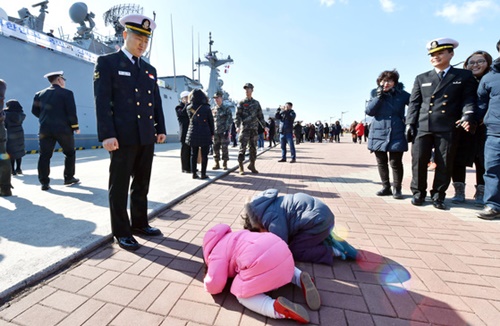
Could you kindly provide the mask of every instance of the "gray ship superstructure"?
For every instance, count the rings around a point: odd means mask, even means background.
[[[49,86],[48,81],[42,76],[48,72],[63,70],[67,81],[67,87],[74,92],[81,134],[75,136],[76,148],[90,148],[100,146],[96,133],[96,122],[93,89],[93,69],[98,56],[107,53],[117,51],[123,43],[118,18],[130,13],[142,13],[142,8],[136,5],[121,5],[113,7],[104,14],[105,23],[114,27],[116,32],[114,36],[108,37],[97,36],[93,31],[95,15],[87,10],[87,6],[81,2],[71,5],[70,14],[72,20],[80,25],[75,36],[71,39],[53,37],[43,32],[43,24],[49,0],[33,5],[33,7],[40,7],[40,14],[36,17],[25,8],[18,11],[20,18],[6,16],[0,17],[0,61],[2,65],[0,69],[0,78],[5,80],[8,86],[7,99],[17,99],[22,105],[27,117],[23,125],[25,131],[26,151],[34,151],[38,150],[38,121],[31,113],[32,98],[36,92]],[[167,141],[176,141],[178,137],[178,126],[174,110],[178,102],[178,94],[185,89],[174,89],[166,83],[164,79],[158,78],[167,127]]]

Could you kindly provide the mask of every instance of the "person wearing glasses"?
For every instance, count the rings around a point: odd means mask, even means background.
[[[485,170],[484,179],[485,183],[484,198],[484,209],[476,215],[479,218],[489,220],[500,218],[500,157],[500,60],[500,56],[492,63],[491,70],[481,80],[477,91],[478,99],[478,117],[484,117],[484,124],[486,127],[486,141],[484,147],[484,164]],[[500,55],[500,40],[496,43],[496,48]]]
[[[435,150],[435,162],[437,166],[435,171],[433,183],[430,191],[433,207],[442,210],[446,209],[444,201],[451,179],[451,175],[456,146],[455,138],[457,127],[461,127],[468,131],[474,122],[474,114],[476,106],[475,81],[472,72],[468,70],[454,68],[450,63],[454,55],[454,49],[458,46],[458,42],[449,38],[440,38],[431,41],[426,45],[433,69],[416,77],[410,98],[406,121],[406,134],[407,140],[412,142],[412,173],[411,188],[413,195],[411,203],[420,207],[425,201],[427,186],[427,165],[430,160],[433,146]]]
[[[452,178],[455,195],[450,199],[454,203],[465,203],[465,190],[466,166],[472,167],[474,163],[476,170],[476,191],[474,197],[476,206],[483,206],[484,182],[483,176],[484,172],[484,144],[486,140],[486,128],[481,122],[477,127],[474,133],[470,132],[466,132],[463,128],[458,128],[456,141],[457,145],[457,154],[454,161],[453,168]],[[490,69],[492,63],[492,59],[491,55],[484,51],[476,51],[467,58],[464,63],[464,69],[471,70],[474,76],[476,89],[481,79]]]
[[[39,120],[39,144],[40,154],[38,162],[38,177],[41,184],[41,190],[46,191],[50,189],[50,180],[49,176],[50,170],[50,162],[56,142],[61,146],[65,158],[64,163],[64,185],[72,185],[80,182],[80,180],[74,177],[75,171],[75,160],[76,158],[74,140],[74,133],[80,133],[74,96],[72,91],[66,89],[66,79],[63,74],[63,71],[55,71],[44,75],[48,80],[51,85],[47,88],[40,91],[35,94],[31,111]]]

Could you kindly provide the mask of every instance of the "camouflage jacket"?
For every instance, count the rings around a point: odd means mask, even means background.
[[[248,130],[253,130],[257,131],[259,122],[264,129],[266,125],[261,107],[258,101],[254,99],[249,99],[245,98],[244,100],[240,101],[237,107],[236,113],[235,124],[237,128],[241,127],[241,131]]]
[[[214,118],[215,132],[217,134],[222,134],[229,131],[233,122],[232,113],[231,109],[227,106],[223,104],[219,107],[216,105],[212,107],[212,113]]]

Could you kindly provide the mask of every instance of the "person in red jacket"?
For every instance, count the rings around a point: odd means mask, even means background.
[[[360,122],[356,125],[355,129],[357,137],[359,144],[363,143],[362,142],[362,137],[364,134],[364,124],[361,122]]]

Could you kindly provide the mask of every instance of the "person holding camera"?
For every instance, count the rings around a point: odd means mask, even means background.
[[[281,160],[277,162],[286,162],[286,156],[287,150],[286,151],[287,142],[289,146],[291,154],[291,159],[290,163],[296,163],[296,155],[295,146],[293,140],[293,126],[296,115],[292,108],[293,104],[287,101],[283,108],[280,106],[277,110],[275,118],[281,122],[279,125],[280,139],[282,154]]]

